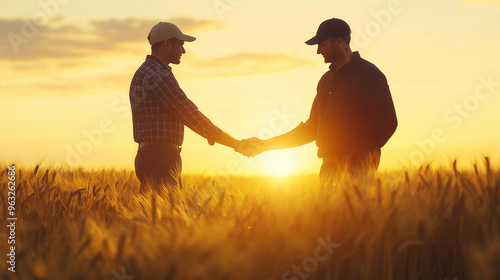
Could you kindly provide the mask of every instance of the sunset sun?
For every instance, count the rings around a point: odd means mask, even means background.
[[[268,175],[275,176],[285,176],[290,175],[297,172],[297,161],[298,159],[294,157],[291,151],[287,150],[279,150],[275,151],[271,151],[261,155],[262,159],[262,164],[261,164],[263,172]]]

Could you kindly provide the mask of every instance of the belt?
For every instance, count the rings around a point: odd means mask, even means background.
[[[143,142],[139,143],[139,147],[156,146],[161,146],[168,147],[176,149],[178,149],[180,153],[181,151],[181,147],[178,145],[170,142],[164,141],[146,141],[148,142]]]

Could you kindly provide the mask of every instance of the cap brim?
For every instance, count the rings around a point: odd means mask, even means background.
[[[178,36],[175,36],[175,38],[176,38],[183,41],[192,42],[196,40],[196,38],[188,35],[182,34]]]
[[[319,43],[319,40],[317,36],[314,37],[305,42],[308,45],[314,45]]]

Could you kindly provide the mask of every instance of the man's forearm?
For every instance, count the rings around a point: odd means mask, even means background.
[[[240,142],[241,141],[237,140],[228,134],[222,131],[221,132],[217,139],[215,140],[216,142],[229,147],[236,149],[240,143]]]
[[[266,150],[272,150],[289,148],[296,147],[309,143],[315,140],[316,135],[304,127],[305,124],[301,124],[296,128],[286,133],[263,141],[264,146]]]

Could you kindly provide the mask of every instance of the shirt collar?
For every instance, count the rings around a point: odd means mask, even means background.
[[[352,58],[348,61],[346,63],[341,69],[342,69],[347,66],[352,62],[350,61],[358,61],[356,60],[360,59],[360,55],[358,51],[354,51],[353,54]],[[334,63],[331,63],[329,67],[330,70],[334,72],[338,72],[336,70],[336,67]]]
[[[156,63],[165,70],[172,72],[172,68],[168,65],[164,63],[161,59],[156,56],[151,55],[147,55],[146,60],[147,61],[148,61]]]

